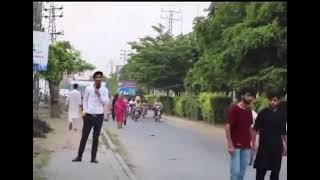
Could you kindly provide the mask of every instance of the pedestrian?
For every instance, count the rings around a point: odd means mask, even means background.
[[[114,122],[115,120],[115,114],[114,110],[115,108],[115,104],[118,98],[118,94],[116,94],[113,96],[112,105],[112,118]]]
[[[269,107],[262,110],[258,115],[254,125],[253,138],[253,146],[256,150],[256,146],[255,139],[258,132],[260,136],[259,139],[259,145],[256,157],[254,164],[254,168],[256,169],[256,180],[264,180],[267,171],[270,170],[271,172],[270,176],[270,180],[279,180],[279,175],[281,167],[282,160],[282,156],[287,154],[287,139],[286,122],[287,116],[285,111],[279,107],[280,101],[281,93],[275,92],[269,92],[267,95],[269,102]]]
[[[81,98],[81,94],[78,90],[78,84],[74,84],[73,86],[73,90],[68,93],[67,97],[66,104],[68,107],[68,114],[69,130],[72,130],[73,124],[78,124],[81,118],[81,104],[82,99]],[[77,126],[73,128],[75,129],[73,130],[77,130]],[[78,122],[73,122],[76,121]]]
[[[227,117],[226,130],[226,135],[228,146],[228,151],[231,157],[230,166],[230,180],[243,180],[246,172],[247,166],[249,165],[251,154],[251,133],[252,129],[251,126],[253,122],[252,112],[250,106],[251,102],[255,99],[256,93],[254,88],[245,88],[241,89],[239,93],[241,101],[236,104],[231,105],[228,111]]]
[[[83,123],[82,135],[78,151],[78,156],[72,162],[78,162],[82,160],[82,156],[85,149],[86,144],[89,134],[93,126],[93,139],[91,153],[91,163],[98,163],[96,156],[98,148],[99,138],[100,132],[102,127],[104,115],[104,105],[109,101],[108,94],[108,89],[101,85],[103,74],[101,71],[96,71],[93,76],[94,80],[94,84],[90,86],[86,87],[83,100],[83,108],[84,112]]]
[[[126,111],[127,107],[122,94],[120,94],[117,99],[115,105],[115,114],[118,127],[118,129],[122,128],[122,125],[125,119],[126,113]]]
[[[126,125],[127,121],[128,109],[129,105],[128,96],[125,95],[123,99],[126,105],[125,117],[124,121],[124,125]]]

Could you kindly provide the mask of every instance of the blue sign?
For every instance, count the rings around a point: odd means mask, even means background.
[[[136,93],[136,91],[134,87],[123,87],[119,88],[119,93],[125,95],[135,95]]]

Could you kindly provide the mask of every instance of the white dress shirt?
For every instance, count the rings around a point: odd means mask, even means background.
[[[101,95],[99,98],[95,93],[95,87],[92,85],[86,87],[83,100],[83,109],[85,113],[92,114],[104,114],[104,105],[109,102],[108,93],[108,89],[102,85],[99,89]]]

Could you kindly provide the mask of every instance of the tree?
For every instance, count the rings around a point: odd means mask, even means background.
[[[47,71],[42,72],[41,74],[49,83],[51,106],[51,114],[50,112],[51,117],[56,118],[60,117],[61,111],[60,113],[59,100],[59,85],[62,80],[64,75],[68,75],[75,74],[83,72],[87,70],[92,70],[96,68],[85,61],[86,60],[81,59],[80,52],[76,50],[71,46],[70,42],[64,41],[58,41],[49,46],[49,54],[48,67]]]
[[[199,54],[201,53],[198,47],[196,46],[194,37],[192,33],[185,35],[181,35],[177,37],[173,37],[163,31],[163,27],[161,24],[151,27],[159,34],[154,38],[147,36],[137,41],[129,43],[136,53],[132,55],[128,62],[129,62],[123,69],[121,73],[120,79],[127,79],[136,80],[142,88],[151,89],[151,88],[167,90],[167,91],[172,90],[177,93],[184,90],[183,82],[186,76],[187,72],[198,59]]]
[[[287,2],[242,2],[240,3],[226,3],[222,4],[207,18],[198,18],[194,27],[194,31],[198,45],[204,52],[200,59],[189,72],[185,81],[185,86],[192,91],[224,91],[227,93],[231,90],[250,84],[257,87],[260,92],[271,86],[286,90],[287,48]]]
[[[118,93],[119,85],[119,83],[117,79],[117,74],[115,73],[113,73],[110,78],[107,78],[107,82],[109,90],[109,92],[113,95],[117,93]]]

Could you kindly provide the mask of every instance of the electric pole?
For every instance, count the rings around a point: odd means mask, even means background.
[[[44,14],[43,17],[49,21],[47,30],[50,35],[50,39],[52,44],[56,39],[58,35],[63,35],[63,31],[61,31],[57,32],[56,27],[56,18],[62,18],[63,16],[63,12],[59,13],[61,14],[59,15],[58,16],[56,11],[61,11],[63,10],[63,6],[58,7],[53,4],[55,3],[49,3],[49,7],[43,8],[43,12],[44,11],[49,14]],[[44,88],[44,93],[46,93],[47,86],[47,82],[48,81],[44,80],[45,81]],[[44,31],[44,28],[41,29]]]
[[[45,8],[43,9],[44,11],[49,13],[49,15],[44,15],[44,18],[49,19],[48,30],[51,36],[51,42],[54,42],[56,39],[58,35],[63,35],[63,31],[56,32],[56,18],[61,18],[63,17],[63,13],[62,11],[60,15],[56,15],[56,11],[61,11],[63,10],[63,6],[57,7],[52,3],[49,5],[49,8]]]
[[[120,59],[123,60],[123,65],[125,65],[127,61],[127,57],[131,54],[128,54],[132,52],[128,50],[121,49],[120,52],[121,52],[120,55]]]
[[[179,11],[171,10],[165,10],[161,9],[161,12],[167,13],[167,14],[164,18],[161,14],[161,19],[168,19],[168,31],[171,36],[172,34],[172,29],[173,21],[182,21],[182,17],[181,17],[178,19],[174,18],[174,13],[177,14],[181,14],[181,13],[180,9]],[[181,26],[182,28],[182,25]]]

